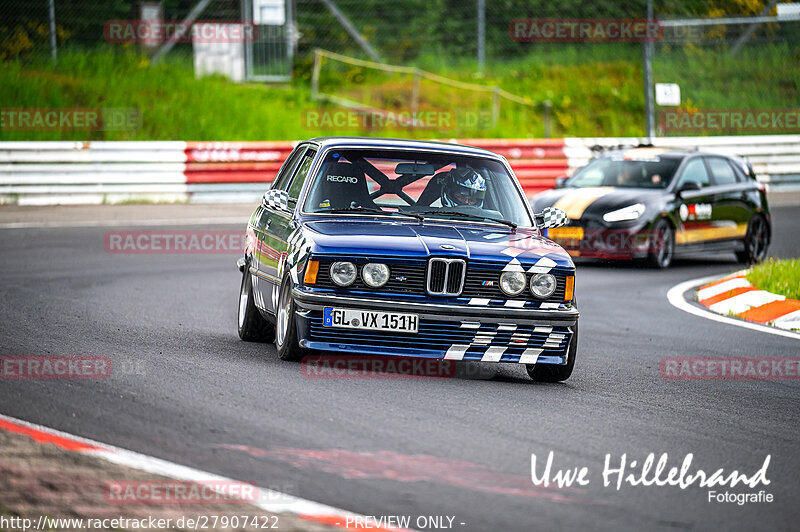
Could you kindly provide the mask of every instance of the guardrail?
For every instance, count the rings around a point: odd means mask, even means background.
[[[258,200],[295,144],[291,142],[0,142],[0,203],[31,205],[86,203],[116,203],[134,201],[249,202]],[[637,138],[566,138],[562,139],[461,139],[455,142],[481,147],[506,156],[528,196],[552,187],[556,177],[568,175],[587,162],[601,149],[618,146],[634,146],[645,140]],[[800,134],[750,137],[672,137],[656,139],[655,145],[741,155],[749,159],[760,179],[770,191],[800,190]]]

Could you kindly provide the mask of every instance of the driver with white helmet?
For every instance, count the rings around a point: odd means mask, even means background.
[[[455,168],[449,172],[443,179],[441,195],[441,203],[443,207],[472,206],[480,208],[483,206],[486,192],[486,183],[484,178],[474,170],[470,168]]]

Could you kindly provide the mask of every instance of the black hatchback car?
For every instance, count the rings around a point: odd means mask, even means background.
[[[548,235],[575,257],[610,259],[645,259],[658,268],[667,268],[676,255],[701,251],[734,252],[741,262],[756,263],[764,259],[771,237],[770,215],[764,187],[758,182],[750,165],[741,158],[695,151],[682,151],[648,147],[640,147],[609,152],[593,160],[570,177],[557,180],[556,188],[536,195],[531,201],[534,211],[540,211],[546,207],[557,207],[567,212],[567,226],[551,229]]]

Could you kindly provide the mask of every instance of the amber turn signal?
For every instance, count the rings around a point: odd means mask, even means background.
[[[564,298],[564,301],[569,301],[573,300],[574,294],[574,276],[567,276],[566,279]]]
[[[304,279],[304,284],[314,285],[316,282],[319,269],[319,261],[314,260],[310,260],[307,264]]]

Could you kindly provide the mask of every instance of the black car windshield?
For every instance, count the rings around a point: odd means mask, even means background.
[[[679,158],[672,157],[666,158],[638,159],[628,159],[621,157],[602,157],[594,160],[580,170],[568,180],[566,184],[573,187],[586,187],[603,186],[664,189],[670,183],[680,162]]]
[[[529,227],[533,225],[524,200],[512,177],[501,162],[493,159],[435,152],[361,148],[328,151],[310,186],[303,208],[306,213],[357,214],[379,214],[420,217],[433,220],[442,219],[465,221],[497,222]]]

